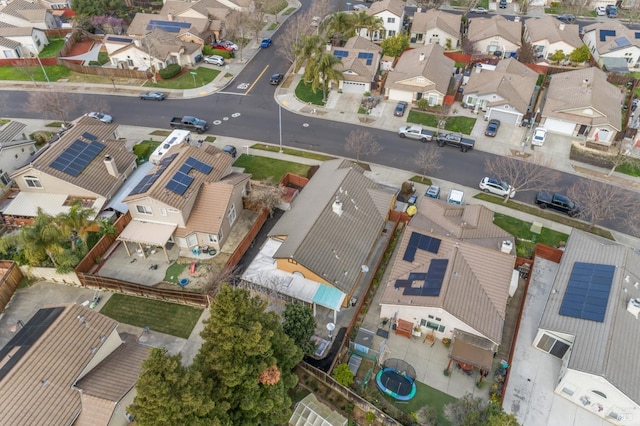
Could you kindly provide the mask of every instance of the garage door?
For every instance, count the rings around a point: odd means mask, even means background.
[[[501,124],[508,124],[515,125],[520,123],[521,117],[520,113],[515,113],[499,109],[491,109],[489,113],[489,119],[495,119],[500,120]]]
[[[400,90],[394,89],[390,89],[388,95],[389,100],[394,101],[405,101],[409,103],[412,103],[413,99],[413,93],[411,92]]]
[[[357,82],[343,81],[342,84],[342,89],[343,93],[347,93],[362,94],[367,91],[369,90],[369,86],[365,83]]]
[[[573,135],[575,127],[575,123],[567,122],[562,120],[547,118],[544,123],[544,128],[550,132],[562,134],[567,135]]]

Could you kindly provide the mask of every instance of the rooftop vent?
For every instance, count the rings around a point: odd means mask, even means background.
[[[512,250],[513,248],[513,244],[512,242],[508,240],[503,240],[501,246],[501,252],[509,254]]]
[[[425,57],[425,53],[420,53],[419,57],[419,61],[421,62],[424,61]]]
[[[639,318],[640,310],[640,298],[631,298],[628,303],[627,307],[627,311],[631,313],[633,315],[638,319]]]
[[[336,199],[333,204],[332,206],[333,212],[337,214],[339,216],[341,216],[343,212],[342,203],[340,200]]]

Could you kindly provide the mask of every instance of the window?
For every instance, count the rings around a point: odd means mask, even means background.
[[[218,243],[218,240],[217,235],[213,234],[208,234],[208,239],[210,243]]]
[[[127,59],[127,62],[128,66],[132,66],[130,67],[134,66],[134,64],[133,60],[129,59]]]
[[[233,224],[235,221],[237,217],[236,209],[234,204],[231,204],[228,214],[228,217],[230,224]]]
[[[32,176],[26,176],[25,175],[24,180],[26,184],[29,188],[43,188],[39,180],[39,178]]]
[[[392,30],[390,30],[387,32],[387,36],[390,37],[394,37],[396,35],[396,31]]]
[[[441,333],[444,332],[446,328],[442,325],[436,322],[427,320],[421,319],[420,324],[422,327],[426,327],[433,330]],[[429,315],[430,318],[433,318],[433,316]]]
[[[562,359],[571,346],[564,342],[559,340],[554,337],[544,333],[536,345],[536,347],[560,359]]]
[[[167,216],[167,210],[164,208],[159,208],[160,215],[165,216]]]
[[[438,95],[436,94],[430,94],[428,97],[428,104],[431,106],[436,105],[438,102]]]
[[[142,214],[153,215],[152,210],[149,206],[137,205],[136,206],[137,212]]]
[[[5,172],[0,174],[0,180],[4,185],[8,185],[10,182],[11,181],[9,177],[8,173]]]
[[[395,24],[396,18],[394,17],[388,17],[387,19],[387,23],[393,24],[394,22]]]

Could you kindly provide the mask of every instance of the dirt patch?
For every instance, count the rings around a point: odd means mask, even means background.
[[[589,149],[573,142],[570,153],[570,160],[579,162],[606,169],[611,169],[613,166],[613,162],[608,158],[608,154],[603,153],[599,150]]]

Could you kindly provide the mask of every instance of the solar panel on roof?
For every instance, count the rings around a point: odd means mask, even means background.
[[[150,20],[147,26],[147,30],[160,29],[167,32],[178,32],[182,29],[187,29],[191,27],[191,24],[186,22],[169,21],[155,20]]]
[[[603,322],[615,271],[615,266],[610,265],[576,262],[573,267],[565,293],[563,297],[559,313],[560,315],[599,322]]]
[[[92,141],[91,143],[87,143],[80,140],[76,140],[50,164],[50,167],[54,169],[65,173],[73,177],[77,177],[86,167],[105,147],[105,145],[96,141]]]
[[[82,135],[83,138],[94,141],[97,140],[97,137],[94,135],[88,132],[84,132]]]
[[[190,157],[185,161],[185,165],[187,165],[195,169],[200,172],[205,174],[209,174],[213,169],[213,167],[192,157]]]
[[[616,31],[614,30],[607,30],[601,29],[600,32],[600,37],[599,37],[601,42],[605,42],[607,37],[616,35]]]
[[[184,195],[184,194],[192,182],[195,179],[184,172],[186,164],[185,163],[174,175],[165,187],[170,190],[179,195]]]
[[[162,159],[159,164],[156,170],[151,173],[147,174],[134,188],[128,195],[134,195],[144,193],[148,191],[158,178],[165,170],[172,161],[176,158],[178,154],[176,153]]]
[[[334,50],[333,55],[340,58],[347,57],[348,57],[348,51],[340,50]]]
[[[416,232],[412,232],[408,245],[403,256],[403,260],[408,262],[412,262],[415,258],[415,254],[418,249],[426,251],[437,254],[441,241],[440,239],[435,238],[424,235]]]
[[[640,32],[636,32],[635,31],[634,36],[636,39],[640,39]]]
[[[365,59],[366,61],[366,65],[371,65],[373,60],[373,53],[365,52],[359,52],[358,57],[360,59]]]
[[[413,272],[409,274],[408,279],[397,279],[394,284],[394,288],[403,288],[403,295],[410,296],[430,296],[435,297],[439,295],[447,268],[448,263],[448,259],[432,259],[427,272]],[[415,288],[413,284],[417,282],[420,286]]]
[[[117,37],[109,37],[109,41],[119,42],[126,43],[131,43],[133,40],[131,38]]]
[[[615,43],[620,47],[623,47],[631,45],[631,43],[626,37],[622,36],[615,39]]]

